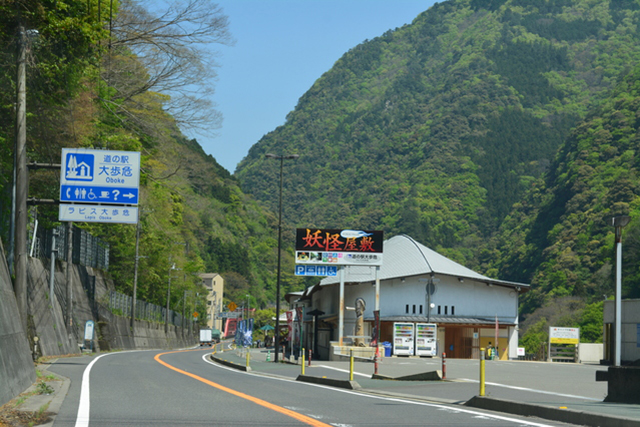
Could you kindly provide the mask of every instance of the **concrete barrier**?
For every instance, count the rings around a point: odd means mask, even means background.
[[[327,378],[310,376],[306,375],[299,375],[296,379],[296,381],[306,382],[316,384],[327,385],[329,386],[347,389],[354,390],[360,389],[362,387],[355,381],[343,380]]]
[[[640,420],[627,418],[612,417],[608,415],[604,415],[568,409],[563,409],[510,401],[494,398],[476,396],[465,403],[465,406],[473,407],[488,410],[513,414],[523,416],[529,416],[562,422],[574,425],[578,425],[608,427],[640,427]]]
[[[372,379],[390,380],[403,381],[442,381],[442,371],[440,370],[433,371],[404,376],[398,377],[391,377],[383,375],[377,374],[372,374]]]
[[[606,376],[608,383],[608,394],[604,402],[630,403],[640,404],[640,367],[632,366],[610,366]]]
[[[0,406],[11,400],[30,386],[36,379],[35,369],[27,337],[22,328],[16,300],[10,276],[1,241],[0,242]]]
[[[251,368],[244,365],[239,364],[226,360],[222,358],[215,357],[215,354],[209,355],[211,361],[225,365],[244,372],[250,372]]]
[[[579,361],[582,363],[599,363],[601,359],[603,359],[603,343],[579,343],[578,349]]]

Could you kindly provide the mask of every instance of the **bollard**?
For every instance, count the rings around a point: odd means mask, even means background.
[[[442,354],[442,379],[446,379],[446,354],[444,351]]]
[[[484,348],[480,348],[480,382],[479,380],[480,385],[479,396],[485,396],[485,350]]]
[[[246,358],[246,367],[249,368],[250,366],[250,353],[249,349],[247,349]]]
[[[350,349],[350,369],[349,380],[352,381],[353,381],[354,364],[353,349]]]
[[[309,349],[309,354],[308,365],[310,368],[311,364],[312,354],[312,349]]]
[[[304,375],[305,375],[305,362],[304,364],[305,355],[304,348],[302,349],[301,362],[301,374]]]
[[[269,362],[271,361],[270,353],[270,349],[268,349],[267,354],[266,361]]]
[[[282,357],[281,362],[284,363],[286,349],[286,345],[284,343],[282,346]]]
[[[376,350],[374,358],[374,374],[377,375],[378,373],[378,361],[380,356],[379,351],[379,346],[376,345]]]

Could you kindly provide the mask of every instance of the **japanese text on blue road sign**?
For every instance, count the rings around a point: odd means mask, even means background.
[[[123,204],[134,205],[138,204],[140,168],[140,152],[135,152],[62,148],[62,158],[60,200],[64,202],[87,203]]]

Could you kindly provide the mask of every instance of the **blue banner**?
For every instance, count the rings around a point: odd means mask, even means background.
[[[253,317],[252,319],[248,319],[248,321],[242,321],[249,323],[245,325],[245,328],[243,338],[243,344],[241,344],[245,347],[251,347],[253,342],[252,337],[254,321]]]

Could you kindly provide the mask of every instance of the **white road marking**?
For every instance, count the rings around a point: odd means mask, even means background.
[[[572,398],[589,400],[596,401],[601,401],[604,399],[593,398],[582,396],[567,394],[545,391],[522,387],[506,385],[497,383],[489,382],[485,382],[485,385],[489,385],[506,388],[536,393],[553,395]],[[459,378],[459,380],[470,382],[479,383],[479,381],[471,379]]]
[[[483,413],[481,412],[465,408],[455,408],[441,404],[414,401],[360,393],[344,389],[326,386],[318,384],[309,383],[296,381],[295,379],[283,377],[274,377],[250,372],[240,371],[236,369],[230,368],[207,359],[208,354],[204,354],[202,358],[205,362],[219,368],[240,374],[259,376],[263,378],[294,383],[306,386],[322,388],[333,392],[337,392],[355,395],[362,397],[387,401],[416,405],[425,406],[467,414],[477,417],[486,417],[514,423],[520,426],[547,427],[554,427],[548,424],[537,423],[509,417]],[[344,424],[330,423],[334,426],[349,426],[348,424]]]
[[[315,366],[324,368],[329,369],[335,370],[341,372],[348,373],[351,371],[324,365],[315,365]],[[357,375],[369,378],[371,378],[371,375],[369,374],[364,374],[354,371],[354,375]]]
[[[90,372],[94,364],[101,358],[113,353],[99,355],[86,367],[83,373],[80,397],[75,427],[86,427],[89,425],[90,413]]]
[[[107,353],[96,357],[85,369],[83,373],[81,388],[81,391],[75,427],[86,427],[89,425],[90,417],[90,373],[94,364],[102,357],[114,354],[120,354],[139,351],[142,350],[130,350],[132,351],[127,351],[115,353]]]

